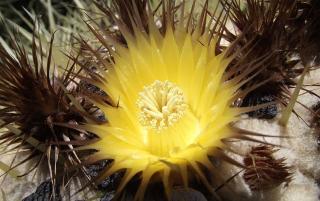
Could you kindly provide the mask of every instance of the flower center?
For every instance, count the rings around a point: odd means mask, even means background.
[[[137,101],[137,105],[140,110],[139,118],[140,124],[146,127],[155,129],[158,132],[173,125],[176,122],[184,115],[187,105],[184,98],[183,91],[177,86],[175,84],[168,81],[161,81],[157,80],[150,85],[145,87],[139,94],[139,97]]]

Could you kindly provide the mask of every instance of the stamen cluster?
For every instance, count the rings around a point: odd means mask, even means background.
[[[161,81],[157,80],[150,85],[145,87],[139,94],[139,97],[137,101],[137,105],[140,111],[139,118],[140,123],[144,126],[150,128],[155,129],[158,133],[163,129],[170,127],[182,117],[187,107],[183,93],[183,92],[179,87],[172,83],[168,81]]]

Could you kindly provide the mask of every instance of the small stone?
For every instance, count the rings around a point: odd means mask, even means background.
[[[278,112],[276,104],[273,104],[266,107],[248,113],[249,116],[252,117],[263,119],[272,119],[276,116]],[[259,104],[261,104],[268,103],[274,101],[274,98],[271,96],[263,96],[259,98],[261,99],[256,99],[257,106]]]
[[[120,173],[116,173],[108,177],[104,180],[98,185],[99,190],[114,190],[116,187],[122,176]],[[87,167],[88,173],[92,178],[99,176],[99,174],[107,168],[107,166],[111,164],[111,162],[106,160],[105,161],[101,161]]]
[[[113,190],[112,192],[108,192],[104,194],[104,195],[101,199],[100,201],[112,201],[113,197],[114,197],[114,193],[115,193]]]
[[[262,88],[264,89],[259,89],[255,90],[250,93],[244,98],[242,103],[242,107],[253,106],[257,106],[261,104],[269,103],[275,101],[276,101],[275,95],[273,95],[277,93],[273,92],[272,93],[272,89],[266,89]],[[250,117],[262,119],[272,119],[277,116],[278,110],[277,106],[276,104],[272,104],[265,107],[264,107],[254,111],[248,112],[248,114]],[[271,90],[271,92],[269,91],[267,90]]]
[[[207,201],[207,200],[204,195],[200,192],[192,189],[188,189],[180,188],[182,189],[177,189],[173,191],[171,201],[179,201],[183,200],[194,201]]]
[[[22,200],[23,201],[58,201],[62,201],[62,199],[59,193],[58,189],[56,189],[55,195],[55,199],[53,200],[52,191],[52,184],[50,180],[48,180],[42,183],[37,187],[36,191],[27,197]]]

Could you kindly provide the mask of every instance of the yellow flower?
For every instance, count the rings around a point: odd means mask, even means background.
[[[161,35],[155,26],[151,26],[148,34],[135,30],[135,35],[125,34],[127,46],[115,46],[112,56],[113,60],[112,67],[101,74],[101,79],[95,84],[108,94],[114,103],[118,103],[116,107],[100,102],[96,102],[97,106],[104,112],[108,122],[104,124],[88,124],[84,126],[86,130],[96,134],[100,140],[85,147],[87,149],[94,149],[98,151],[93,155],[94,160],[101,160],[108,159],[113,160],[112,166],[99,178],[105,178],[120,170],[125,170],[125,174],[118,188],[118,192],[121,192],[128,182],[136,175],[140,173],[141,182],[135,199],[142,200],[147,186],[155,174],[160,174],[167,195],[169,196],[172,175],[179,178],[186,187],[189,180],[188,170],[192,169],[205,185],[210,186],[199,164],[211,169],[212,165],[208,156],[215,155],[217,147],[223,148],[221,140],[230,137],[233,133],[230,124],[242,113],[241,109],[231,106],[241,93],[240,87],[245,83],[248,73],[240,74],[235,71],[225,71],[232,58],[223,54],[215,55],[216,39],[212,38],[207,30],[203,35],[197,31],[190,33],[184,29],[177,29],[168,28],[165,34]]]

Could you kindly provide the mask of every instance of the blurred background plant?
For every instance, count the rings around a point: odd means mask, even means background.
[[[86,27],[85,23],[81,23],[86,19],[84,12],[79,12],[85,8],[89,11],[94,12],[95,7],[91,6],[94,3],[88,3],[89,1],[70,0],[61,2],[57,0],[30,0],[26,1],[16,0],[11,0],[0,3],[0,16],[2,20],[0,27],[3,31],[0,36],[0,41],[3,46],[7,48],[7,51],[10,51],[9,44],[7,44],[8,38],[14,38],[17,34],[29,54],[31,52],[31,48],[33,35],[35,32],[42,44],[43,54],[48,49],[48,45],[53,34],[54,34],[55,39],[53,43],[53,59],[55,64],[62,67],[66,64],[66,58],[62,52],[69,52],[72,44],[74,44],[73,39],[76,34],[86,32]]]

